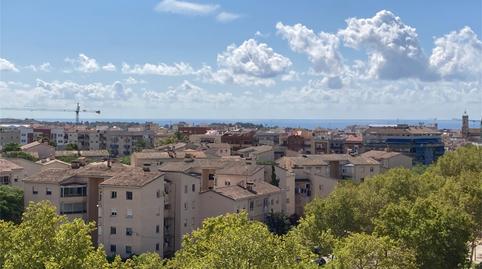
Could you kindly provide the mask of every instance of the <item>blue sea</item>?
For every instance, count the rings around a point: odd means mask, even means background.
[[[97,122],[95,121],[124,122],[137,122],[141,123],[148,122],[152,122],[160,124],[161,126],[173,124],[180,122],[184,122],[195,125],[201,125],[213,123],[226,123],[247,122],[257,124],[262,124],[268,127],[278,126],[279,127],[304,128],[310,129],[319,128],[342,129],[348,126],[355,125],[368,125],[372,124],[377,125],[385,125],[400,124],[417,125],[422,124],[431,125],[436,122],[439,129],[461,129],[461,120],[454,119],[450,120],[441,120],[427,119],[423,120],[411,119],[180,119],[182,118],[176,119],[93,119],[83,119],[84,121]],[[73,121],[69,119],[44,119],[42,120],[55,121]],[[471,122],[470,126],[476,128],[481,125],[477,122]]]

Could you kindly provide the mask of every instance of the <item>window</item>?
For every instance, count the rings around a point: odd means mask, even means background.
[[[36,187],[32,186],[32,192],[34,195],[38,194],[38,191],[34,188]]]
[[[160,198],[161,196],[161,191],[159,190],[157,190],[156,195],[157,198]]]
[[[184,185],[184,193],[188,193],[188,186],[186,185]]]
[[[128,200],[132,200],[133,198],[133,193],[129,191],[127,191],[126,194],[126,199]]]
[[[156,225],[156,233],[159,233],[160,231],[160,229],[159,225]]]
[[[3,184],[8,185],[10,183],[10,179],[9,176],[4,176],[0,177],[0,184]]]
[[[249,210],[252,211],[253,211],[254,207],[254,201],[250,201],[249,204]]]
[[[126,229],[126,236],[132,236],[133,232],[132,228],[128,227]]]
[[[126,244],[125,249],[126,255],[131,255],[132,253],[132,247],[127,245]]]
[[[117,252],[116,251],[116,245],[110,245],[110,251],[113,253]]]
[[[370,172],[374,172],[374,168],[372,167],[370,167]]]
[[[132,209],[127,209],[127,213],[126,217],[128,218],[132,218],[133,217],[133,213]]]
[[[112,208],[111,211],[111,216],[117,216],[117,210],[114,208]]]
[[[87,211],[87,206],[85,202],[80,202],[82,203],[62,203],[60,206],[60,214],[77,214],[86,213]]]
[[[111,235],[115,235],[116,233],[116,227],[111,226],[110,229],[110,233]]]
[[[187,210],[187,202],[185,202],[184,205],[184,209]]]
[[[117,197],[117,192],[116,191],[112,191],[111,194],[111,199],[116,199]]]
[[[52,193],[51,189],[47,187],[46,188],[46,195],[51,195]]]
[[[76,185],[73,185],[69,186],[61,186],[61,197],[83,197],[87,196],[87,187],[84,185],[80,185],[74,186]]]
[[[195,192],[196,188],[195,184],[192,184],[192,192]]]
[[[214,180],[215,178],[214,179],[214,174],[209,174],[208,177],[209,180]]]
[[[158,243],[157,242],[155,247],[157,252],[158,251],[160,250],[160,244]]]
[[[184,227],[187,227],[187,222],[188,222],[186,218],[184,221]]]

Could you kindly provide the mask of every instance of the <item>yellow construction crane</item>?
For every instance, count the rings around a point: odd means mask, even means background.
[[[99,110],[92,110],[80,109],[80,105],[78,102],[77,105],[75,109],[74,110],[68,109],[45,108],[21,107],[23,108],[5,107],[0,107],[0,110],[4,110],[25,111],[47,111],[68,112],[75,112],[76,116],[76,124],[79,124],[79,114],[80,112],[87,113],[94,113],[99,114],[102,112]]]

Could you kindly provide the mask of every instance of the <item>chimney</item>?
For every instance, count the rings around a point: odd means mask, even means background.
[[[250,181],[246,181],[246,189],[251,192],[254,193],[256,193],[255,189],[255,185],[254,182]]]

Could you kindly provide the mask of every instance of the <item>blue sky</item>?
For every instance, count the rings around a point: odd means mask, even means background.
[[[482,1],[180,1],[174,0],[152,1],[6,1],[0,1],[0,106],[61,108],[72,107],[78,100],[84,107],[103,110],[100,118],[449,118],[458,117],[465,109],[472,117],[479,118],[482,113]],[[0,111],[0,117],[36,117],[65,118],[71,116],[52,112],[24,112]]]

